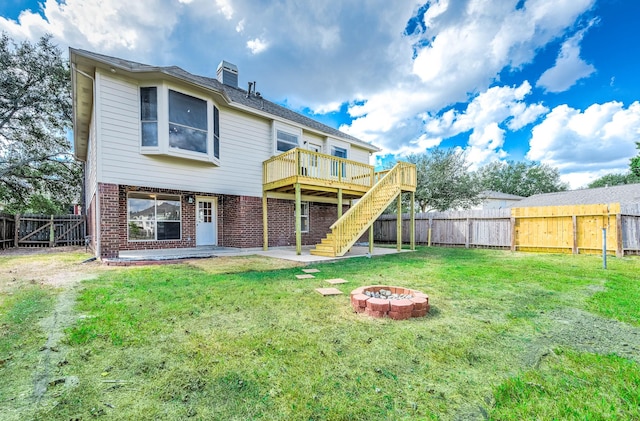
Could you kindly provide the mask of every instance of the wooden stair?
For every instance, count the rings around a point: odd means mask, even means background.
[[[330,227],[332,231],[311,251],[312,255],[331,257],[343,256],[366,231],[392,202],[405,190],[415,191],[415,167],[410,164],[400,162],[384,175],[364,196]]]

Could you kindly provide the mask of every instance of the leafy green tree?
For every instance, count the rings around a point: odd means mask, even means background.
[[[480,192],[481,188],[473,175],[469,171],[469,164],[463,151],[454,149],[440,149],[436,148],[429,152],[418,154],[412,154],[406,157],[405,161],[415,164],[417,172],[417,186],[415,194],[416,202],[421,212],[426,212],[434,210],[442,211],[454,208],[468,208],[481,202]]]
[[[638,154],[638,155],[630,160],[630,170],[634,177],[640,181],[640,154]],[[640,142],[636,142],[636,148],[640,150]]]
[[[640,177],[636,176],[635,174],[630,172],[631,173],[613,173],[607,174],[599,178],[588,184],[587,188],[592,188],[612,186],[621,185],[627,184],[640,183]]]
[[[72,110],[70,90],[70,72],[60,50],[52,43],[50,34],[33,44],[27,41],[16,43],[4,32],[0,37],[0,200],[9,212],[66,212],[67,206],[78,199],[82,177],[80,165],[73,159],[69,137]]]
[[[568,185],[560,180],[559,170],[548,165],[533,161],[495,161],[486,165],[478,170],[477,175],[484,189],[510,194],[527,197],[536,194],[563,191],[568,190]]]

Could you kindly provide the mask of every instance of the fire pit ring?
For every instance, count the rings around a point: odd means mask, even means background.
[[[416,290],[393,286],[379,285],[372,285],[358,288],[352,291],[350,295],[352,307],[356,313],[364,313],[372,317],[378,318],[387,317],[397,320],[402,320],[414,317],[424,317],[428,313],[430,308],[428,295]]]

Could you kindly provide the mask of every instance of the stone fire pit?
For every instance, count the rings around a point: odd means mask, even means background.
[[[419,291],[399,287],[382,285],[374,285],[357,288],[351,292],[351,303],[355,312],[360,313],[365,313],[370,316],[379,318],[387,316],[395,320],[399,320],[408,319],[412,317],[423,317],[428,313],[430,308],[428,295]]]

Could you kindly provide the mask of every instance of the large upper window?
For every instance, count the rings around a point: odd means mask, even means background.
[[[140,87],[141,131],[141,144],[143,153],[176,155],[188,158],[213,160],[220,158],[219,137],[219,111],[215,106],[209,107],[207,100],[162,87]]]
[[[175,148],[207,154],[207,103],[203,100],[171,90],[169,90],[169,147]]]
[[[298,136],[281,130],[277,130],[277,152],[285,152],[298,146]]]
[[[130,241],[143,240],[141,241],[164,240],[179,240],[181,237],[181,202],[179,196],[157,194],[141,193],[129,193],[127,202],[128,226],[128,237]]]

